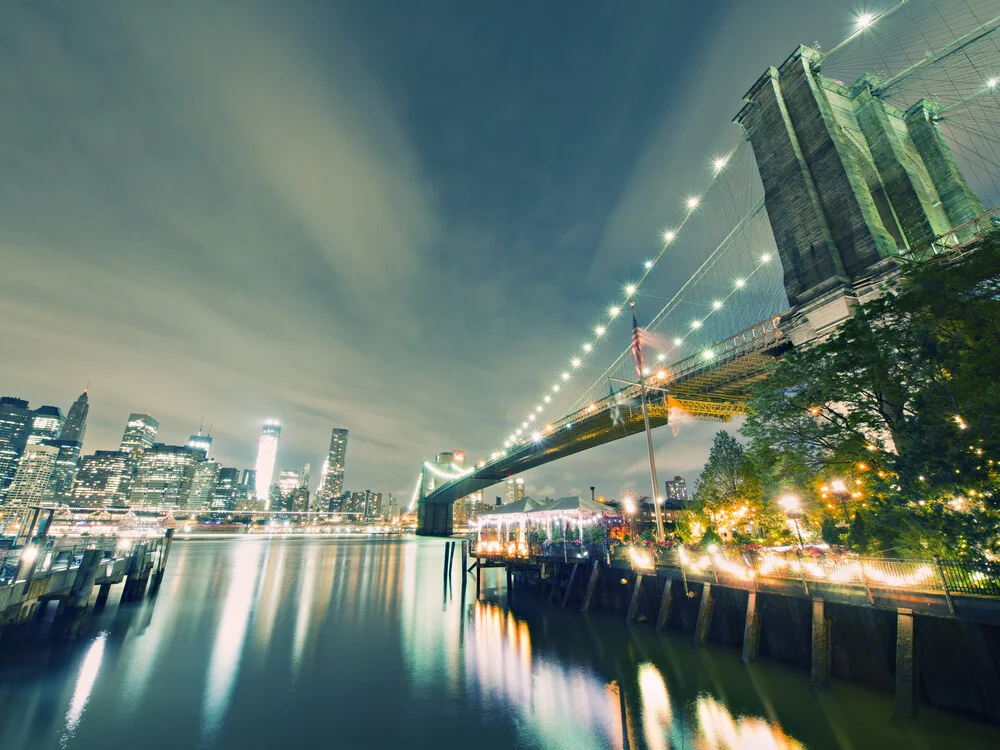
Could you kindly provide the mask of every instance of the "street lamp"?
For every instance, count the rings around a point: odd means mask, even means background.
[[[846,499],[848,492],[846,485],[842,480],[837,479],[830,482],[830,486],[833,493],[840,499],[846,522],[849,528],[851,523],[846,504]]]
[[[800,528],[799,519],[804,515],[799,511],[800,505],[800,501],[798,497],[794,495],[786,495],[779,501],[789,518],[793,519],[800,545],[800,551],[804,546]]]
[[[623,500],[626,513],[629,517],[630,541],[634,543],[634,516],[636,509],[635,503],[631,497],[624,497]]]

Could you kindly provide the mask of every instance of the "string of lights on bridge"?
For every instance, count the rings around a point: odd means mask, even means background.
[[[622,315],[662,258],[684,229],[701,204],[703,195],[711,189],[745,139],[741,139],[729,152],[710,161],[712,175],[703,192],[690,195],[684,199],[685,212],[680,222],[674,227],[664,231],[657,252],[651,257],[645,260],[636,281],[625,284],[621,298],[610,305],[602,319],[593,329],[592,335],[568,358],[568,367],[561,372],[549,390],[543,393],[539,402],[526,416],[520,425],[504,438],[503,449],[493,451],[490,456],[491,461],[502,457],[508,449],[522,442],[539,442],[551,429],[551,425],[538,429],[532,429],[547,407],[572,378],[574,372],[582,367],[587,356],[593,352],[598,342],[606,335],[611,324]],[[690,336],[712,316],[722,310],[729,298],[743,290],[758,270],[772,260],[770,253],[761,253],[758,263],[750,273],[733,279],[729,293],[712,301],[710,310],[706,315],[692,320],[688,331],[671,339],[672,345],[665,351],[660,351],[656,356],[656,361],[661,364],[686,343]],[[853,32],[825,55],[829,55],[838,51],[879,22],[906,4],[907,0],[903,0],[896,5],[878,13],[864,12],[857,16]],[[709,362],[716,355],[709,346],[700,355]],[[447,479],[456,479],[468,472],[459,470]],[[647,367],[644,376],[651,372]]]

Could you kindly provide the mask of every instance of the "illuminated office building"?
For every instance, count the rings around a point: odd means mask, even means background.
[[[63,428],[64,418],[60,409],[54,406],[42,406],[32,411],[32,419],[27,438],[26,445],[41,445],[44,440],[59,438]]]
[[[71,406],[62,427],[59,439],[69,441],[76,441],[82,445],[85,436],[89,407],[88,388],[84,390]]]
[[[46,440],[43,444],[56,448],[58,452],[52,472],[49,479],[48,493],[51,500],[61,503],[70,503],[75,479],[78,470],[78,466],[82,445],[78,440],[60,439],[54,440]]]
[[[7,488],[16,474],[20,457],[25,447],[28,433],[32,420],[32,416],[26,400],[13,397],[1,397],[0,402],[0,503],[4,499]]]
[[[195,468],[201,453],[186,446],[172,446],[159,443],[144,451],[139,461],[129,501],[132,506],[152,506],[186,508],[189,501],[195,473]]]
[[[319,484],[316,495],[316,504],[329,504],[331,500],[339,497],[343,492],[344,479],[348,438],[348,430],[341,428],[333,428],[328,453],[323,465]]]
[[[123,478],[129,468],[129,455],[122,451],[97,451],[93,454],[83,456],[80,461],[73,486],[71,504],[77,506],[102,507],[120,504],[127,499],[121,495]]]
[[[236,492],[239,481],[239,469],[231,467],[225,467],[219,469],[212,502],[212,508],[220,510],[231,510],[235,509]]]
[[[193,449],[203,451],[205,459],[208,459],[212,444],[212,437],[207,434],[203,434],[200,428],[197,433],[190,436],[187,445]]]
[[[133,413],[129,415],[120,445],[120,450],[134,455],[150,448],[154,445],[159,427],[159,422],[147,414]]]
[[[26,446],[18,464],[18,468],[6,495],[5,506],[22,506],[39,503],[48,500],[48,483],[58,455],[58,449],[52,446],[35,444]]]
[[[202,510],[211,508],[213,504],[216,486],[221,466],[215,460],[199,460],[195,463],[191,489],[187,505],[188,508]],[[189,443],[188,447],[199,457],[201,454],[202,448],[192,448]]]
[[[281,429],[280,423],[275,420],[268,420],[262,427],[259,440],[257,457],[255,468],[256,487],[255,491],[256,497],[264,502],[264,510],[268,510],[270,506],[270,492]]]

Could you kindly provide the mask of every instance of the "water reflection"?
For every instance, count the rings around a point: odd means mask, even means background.
[[[1,750],[141,747],[152,750],[194,747],[248,750],[286,746],[292,736],[300,746],[383,747],[591,749],[901,747],[1000,747],[1000,731],[925,709],[916,722],[892,723],[890,697],[841,685],[827,691],[810,690],[806,673],[764,663],[745,668],[735,650],[691,647],[688,638],[659,635],[647,627],[626,628],[618,617],[596,613],[586,617],[525,595],[508,607],[503,577],[495,570],[483,574],[484,601],[475,600],[475,578],[465,587],[457,565],[450,586],[442,581],[443,548],[434,540],[362,541],[252,539],[178,543],[157,598],[118,608],[114,594],[106,612],[89,614],[75,641],[32,640],[29,648],[12,633],[0,640],[0,746]],[[17,669],[3,665],[5,654],[17,656]]]

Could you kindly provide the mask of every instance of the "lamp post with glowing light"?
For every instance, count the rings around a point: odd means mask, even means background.
[[[635,539],[634,524],[634,516],[636,509],[635,503],[632,498],[627,496],[623,498],[625,512],[629,519],[630,542],[634,543]]]
[[[635,315],[635,301],[631,300],[630,305],[633,316],[633,345],[635,349],[637,375],[639,380],[643,416],[648,448],[652,489],[652,501],[654,506],[657,536],[657,543],[662,544],[665,539],[662,515],[659,499],[659,487],[656,470],[648,409],[646,379],[642,366],[641,353],[641,345],[639,339],[639,330]]]
[[[785,510],[787,516],[793,520],[799,541],[800,551],[804,546],[799,523],[799,519],[804,516],[800,511],[800,501],[798,497],[794,495],[785,495],[779,502]]]
[[[837,479],[830,482],[830,487],[833,493],[840,499],[846,522],[850,528],[851,522],[846,504],[846,498],[848,494],[848,491],[845,484],[842,480]]]

